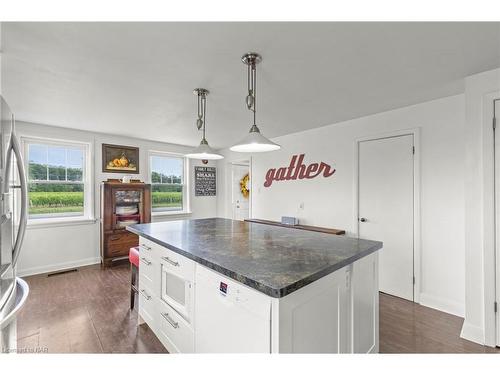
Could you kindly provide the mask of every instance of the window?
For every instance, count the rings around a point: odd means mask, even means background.
[[[185,183],[185,161],[184,157],[170,155],[157,153],[150,153],[150,176],[152,192],[152,212],[180,212],[187,211],[187,201]]]
[[[89,174],[86,169],[88,165],[88,145],[41,140],[26,140],[25,145],[25,161],[27,165],[28,195],[28,209],[29,219],[89,216],[90,198],[90,186],[86,178]]]

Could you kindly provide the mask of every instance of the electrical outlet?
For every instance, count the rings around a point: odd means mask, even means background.
[[[299,204],[299,208],[300,210],[304,210],[304,202],[302,202]]]

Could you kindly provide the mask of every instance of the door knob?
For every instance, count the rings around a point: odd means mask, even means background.
[[[359,221],[362,222],[367,222],[367,219],[365,218],[360,218]]]

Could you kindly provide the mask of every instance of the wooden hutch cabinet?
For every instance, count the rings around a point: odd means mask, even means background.
[[[139,245],[138,236],[126,230],[125,227],[136,223],[147,223],[151,222],[151,191],[150,184],[140,183],[103,182],[101,185],[101,213],[100,242],[101,264],[104,266],[110,266],[113,261],[124,259],[128,256],[129,248]]]

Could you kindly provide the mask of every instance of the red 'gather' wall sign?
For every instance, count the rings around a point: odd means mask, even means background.
[[[267,171],[265,180],[264,187],[269,187],[275,181],[284,181],[302,179],[311,179],[316,177],[323,173],[323,177],[330,177],[337,171],[329,165],[323,162],[317,163],[311,163],[310,165],[306,166],[303,162],[305,154],[300,155],[293,155],[290,163],[288,167],[272,168]]]

